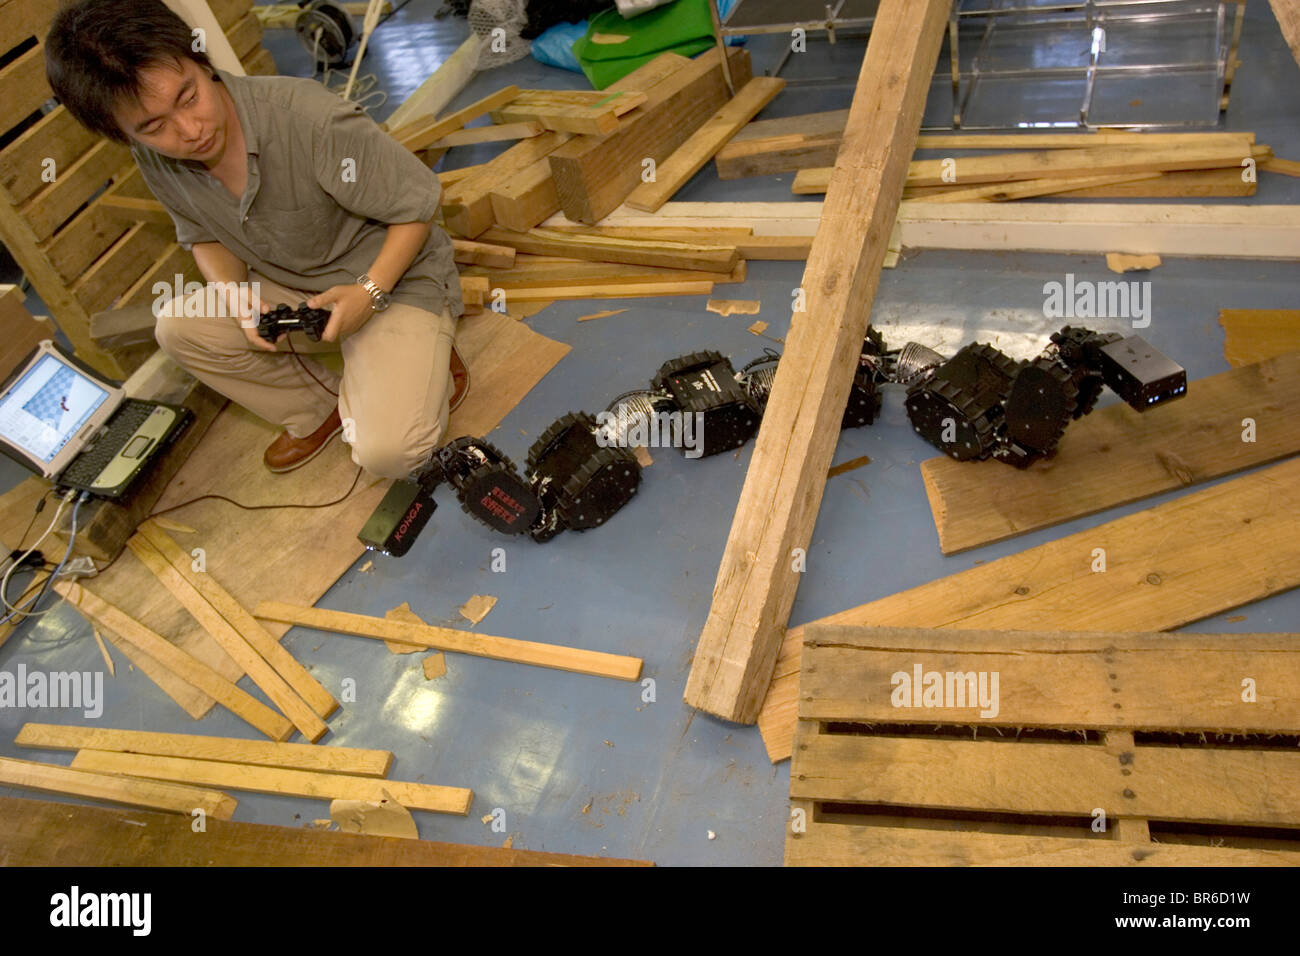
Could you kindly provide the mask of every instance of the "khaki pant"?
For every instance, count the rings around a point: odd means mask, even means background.
[[[283,426],[293,437],[305,437],[321,426],[337,406],[344,423],[344,440],[350,442],[353,460],[375,476],[402,478],[426,461],[431,450],[443,442],[454,385],[448,368],[456,323],[453,317],[398,303],[372,316],[361,329],[340,343],[312,342],[300,331],[290,335],[296,352],[342,351],[344,372],[341,376],[308,357],[300,359],[323,385],[312,380],[281,339],[278,354],[258,349],[249,342],[235,317],[207,314],[201,292],[188,311],[203,314],[186,316],[185,299],[174,299],[160,312],[155,335],[161,348],[200,381],[273,424]],[[255,274],[249,280],[260,282],[260,299],[272,307],[285,303],[294,308],[312,294],[284,287]]]

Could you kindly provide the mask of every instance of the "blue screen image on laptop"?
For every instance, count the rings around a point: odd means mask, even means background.
[[[13,444],[23,448],[44,462],[49,462],[61,451],[109,396],[108,392],[72,367],[47,353],[0,398],[0,435]]]

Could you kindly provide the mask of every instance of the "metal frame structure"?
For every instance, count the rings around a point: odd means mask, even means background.
[[[949,22],[949,53],[953,100],[952,128],[1014,128],[1026,125],[1073,127],[1125,126],[1135,128],[1204,125],[1204,120],[1157,122],[1094,122],[1092,114],[1097,81],[1119,75],[1152,75],[1214,71],[1219,113],[1227,109],[1244,19],[1244,0],[956,0]],[[739,0],[724,20],[719,16],[717,0],[708,0],[716,41],[722,47],[730,36],[789,33],[796,29],[825,33],[830,44],[836,43],[837,31],[870,30],[878,0],[780,0],[781,15],[763,19],[763,9],[770,0]],[[982,81],[1021,78],[1030,81],[1083,75],[1083,91],[1077,114],[1048,122],[970,125],[966,122],[971,100]],[[1150,23],[1156,29],[1161,25],[1207,17],[1213,14],[1215,59],[1207,61],[1142,63],[1136,64],[1107,62],[1105,39],[1107,26],[1115,24]],[[988,68],[985,60],[999,26],[1032,24],[1037,17],[1044,25],[1055,21],[1067,26],[1077,18],[1081,39],[1088,44],[1088,62],[1077,66],[1034,66],[1022,69]],[[984,28],[974,52],[968,54],[969,42],[961,39],[962,27],[977,25],[982,17]],[[771,74],[778,75],[792,54],[788,46]]]

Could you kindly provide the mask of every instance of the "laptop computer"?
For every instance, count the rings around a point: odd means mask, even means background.
[[[109,500],[122,498],[151,463],[189,424],[194,414],[183,407],[127,398],[120,385],[106,379],[64,351],[52,340],[43,340],[0,386],[0,451],[54,483],[58,487],[80,490]]]

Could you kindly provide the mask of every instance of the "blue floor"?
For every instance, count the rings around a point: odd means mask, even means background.
[[[372,571],[346,573],[320,604],[378,616],[405,600],[428,622],[461,625],[456,608],[476,592],[500,598],[478,631],[642,656],[654,697],[643,686],[449,654],[447,676],[427,684],[420,670],[421,655],[394,656],[365,641],[294,628],[285,644],[336,693],[343,678],[355,678],[359,696],[332,723],[331,743],[394,750],[393,777],[474,788],[475,800],[468,819],[416,813],[422,838],[553,851],[649,859],[667,865],[776,865],[782,860],[789,769],[769,764],[756,728],[731,725],[686,709],[681,695],[753,444],[738,453],[694,461],[657,449],[638,496],[608,527],[539,544],[494,535],[462,514],[449,494],[412,552],[403,559],[375,558]],[[878,424],[842,434],[834,461],[868,455],[871,464],[828,481],[792,622],[808,621],[1160,503],[1167,495],[949,558],[941,556],[917,464],[935,453],[907,426],[899,393],[891,392]],[[574,348],[490,437],[517,461],[551,420],[572,409],[598,410],[615,394],[642,385],[667,358],[704,348],[719,349],[739,366],[771,343],[745,331],[755,318],[707,313],[702,298],[558,303],[527,321],[538,331]],[[884,273],[871,320],[892,344],[916,334],[950,351],[976,337],[1021,356],[1037,350],[1057,324],[1043,318],[1043,283],[1065,277],[1113,279],[1099,256],[923,252]],[[1294,263],[1173,260],[1150,273],[1155,316],[1145,335],[1199,378],[1225,369],[1219,308],[1300,308],[1300,276]],[[1251,6],[1227,128],[1253,130],[1281,156],[1300,159],[1300,74],[1265,4]],[[432,21],[435,0],[412,0],[375,34],[367,66],[391,100],[372,114],[381,121],[467,33],[464,20]],[[108,681],[103,726],[251,737],[251,729],[218,707],[196,724],[119,656],[118,677]],[[12,638],[0,653],[2,668],[100,670],[103,665],[86,623],[64,606]],[[833,50],[811,40],[816,57],[793,57],[784,76],[840,74],[841,86],[789,87],[764,116],[846,107],[862,43],[845,40]],[[753,262],[744,285],[718,287],[720,297],[760,299],[768,336],[783,337],[803,263]],[[1187,630],[1218,632],[1295,631],[1300,620],[1300,592],[1289,593],[1196,624]],[[682,200],[787,200],[790,175],[719,183],[709,166],[677,195]],[[462,106],[504,85],[581,88],[584,80],[526,61],[478,76],[452,105]],[[323,802],[240,793],[239,820],[301,826],[329,814]],[[80,722],[80,716],[4,710],[0,712],[0,754],[65,762],[68,754],[22,752],[10,742],[25,719]],[[310,64],[290,32],[265,37],[283,73],[307,74]],[[1255,203],[1300,203],[1300,181],[1264,174]],[[756,73],[777,61],[779,40],[752,43]],[[577,325],[577,316],[617,307],[621,314]],[[496,833],[481,817],[503,809],[505,830]],[[489,570],[495,548],[505,548],[505,573]],[[485,158],[467,151],[447,157],[455,166]],[[0,485],[8,488],[22,476],[4,465]]]

